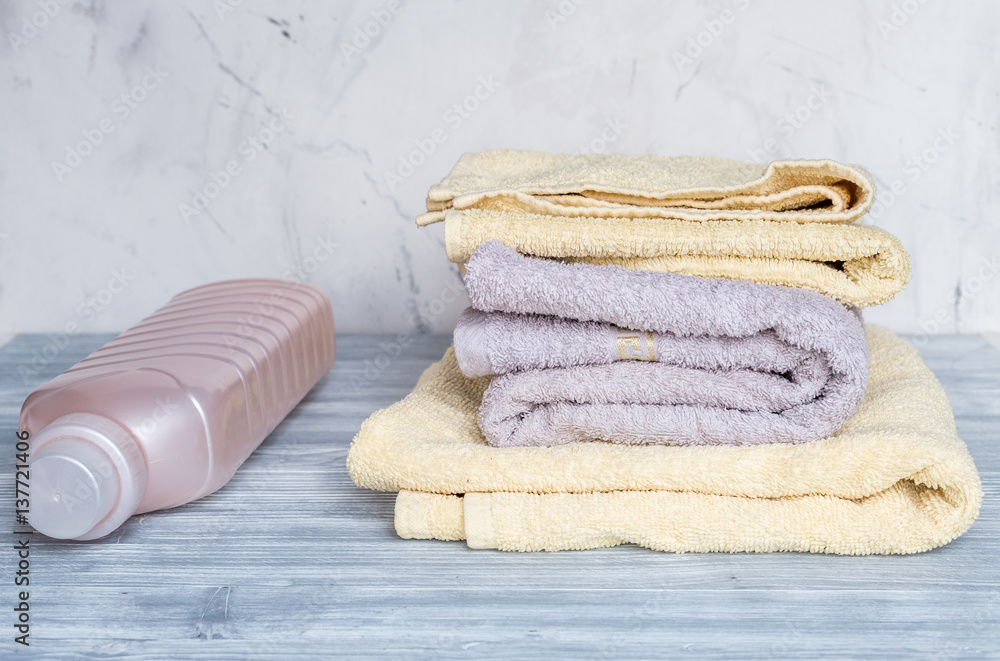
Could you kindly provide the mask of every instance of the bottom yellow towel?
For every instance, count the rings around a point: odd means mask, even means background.
[[[408,398],[369,417],[353,443],[347,462],[352,477],[360,486],[398,492],[395,514],[396,530],[401,537],[467,541],[469,547],[521,551],[583,549],[633,543],[657,550],[678,552],[799,551],[850,554],[918,553],[947,543],[966,531],[978,515],[983,495],[978,474],[964,443],[958,438],[948,398],[913,347],[885,329],[868,326],[871,379],[863,402],[842,430],[829,439],[798,445],[767,445],[748,447],[624,447],[602,442],[580,443],[550,448],[490,448],[476,426],[476,411],[487,379],[466,379],[458,370],[452,350],[427,371]]]

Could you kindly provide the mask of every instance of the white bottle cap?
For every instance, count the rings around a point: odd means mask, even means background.
[[[53,538],[86,540],[101,537],[116,529],[137,510],[145,491],[146,481],[146,466],[141,450],[132,435],[111,419],[91,413],[74,413],[56,419],[32,437],[29,461],[29,484],[30,504],[28,518],[32,526],[40,532]]]

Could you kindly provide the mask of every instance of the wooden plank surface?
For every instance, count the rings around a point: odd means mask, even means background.
[[[631,546],[580,552],[521,554],[470,550],[463,543],[399,540],[392,531],[393,496],[355,488],[344,463],[349,443],[366,416],[406,395],[424,367],[440,357],[450,336],[412,336],[397,356],[391,336],[340,336],[336,367],[218,493],[177,509],[135,517],[105,540],[80,544],[35,537],[31,555],[31,648],[13,644],[16,551],[3,552],[4,658],[10,650],[25,658],[270,659],[295,654],[318,658],[560,658],[589,659],[696,658],[701,659],[1000,658],[1000,353],[980,336],[937,336],[919,349],[950,395],[960,431],[981,472],[987,497],[980,518],[966,535],[944,548],[916,556],[859,558],[797,554],[662,554]],[[3,492],[12,497],[13,442],[20,405],[33,387],[58,374],[111,337],[78,335],[54,356],[38,359],[49,338],[22,334],[0,349],[0,432],[8,443],[2,457]]]

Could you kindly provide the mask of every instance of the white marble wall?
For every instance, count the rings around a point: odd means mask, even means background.
[[[441,226],[418,230],[411,220],[422,209],[426,190],[466,151],[511,147],[558,151],[593,149],[631,153],[718,155],[734,158],[829,157],[867,166],[881,183],[883,209],[876,222],[899,236],[913,257],[914,277],[905,293],[867,317],[901,331],[1000,331],[1000,137],[997,130],[1000,2],[930,0],[623,2],[537,0],[458,2],[219,0],[150,1],[6,0],[0,6],[0,125],[4,132],[0,171],[0,331],[116,331],[134,322],[182,289],[216,279],[301,273],[330,293],[340,331],[449,331],[465,302],[457,272],[445,258]],[[389,185],[401,159],[438,128],[446,138],[417,167]],[[198,189],[214,195],[204,213],[185,214]],[[95,146],[69,154],[88,135]],[[464,101],[475,110],[455,112]]]

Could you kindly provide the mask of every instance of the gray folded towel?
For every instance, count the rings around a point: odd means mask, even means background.
[[[751,283],[556,261],[524,256],[496,241],[481,245],[467,264],[466,285],[475,310],[464,313],[455,332],[455,351],[460,367],[469,377],[497,374],[483,396],[479,422],[489,443],[495,446],[546,446],[578,441],[599,440],[636,444],[723,444],[796,443],[827,437],[841,427],[860,402],[867,380],[868,353],[860,313],[824,296],[804,290]]]

